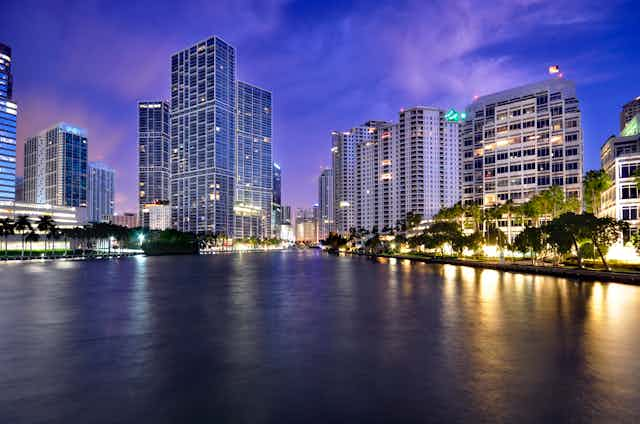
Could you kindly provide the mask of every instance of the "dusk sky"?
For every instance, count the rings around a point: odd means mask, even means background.
[[[576,81],[583,117],[586,169],[599,167],[599,147],[609,134],[618,133],[620,105],[640,95],[639,11],[634,2],[537,1],[533,0],[483,2],[463,1],[257,1],[233,0],[211,1],[21,1],[3,1],[0,40],[13,48],[14,97],[18,105],[18,173],[22,175],[24,138],[62,120],[89,130],[89,160],[102,160],[116,168],[116,208],[119,212],[136,210],[137,160],[136,141],[137,101],[169,98],[170,54],[215,34],[237,47],[238,78],[272,90],[274,102],[274,159],[283,166],[283,202],[300,208],[317,202],[317,177],[322,167],[330,165],[330,131],[347,129],[370,119],[396,120],[399,108],[419,105],[463,109],[472,97],[547,78],[547,66],[558,63],[566,78]]]

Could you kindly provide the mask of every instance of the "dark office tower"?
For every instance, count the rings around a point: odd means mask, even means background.
[[[211,37],[173,55],[171,61],[171,199],[173,227],[179,230],[201,233],[222,232],[233,236],[234,225],[235,151],[236,65],[235,49],[218,37]]]
[[[272,236],[278,238],[280,237],[280,227],[282,223],[282,214],[281,191],[282,179],[281,168],[277,163],[273,163],[273,188],[272,211],[272,215],[271,219],[272,225]]]
[[[4,44],[0,43],[0,201],[4,200],[15,201],[16,169],[16,136],[17,106],[12,100],[13,80],[12,82],[11,64],[12,56],[10,47]]]
[[[620,114],[620,131],[624,130],[627,123],[636,115],[640,113],[640,96],[623,105],[622,110]]]
[[[149,228],[149,205],[158,204],[168,204],[170,197],[169,193],[170,181],[170,146],[169,125],[170,113],[169,104],[164,101],[147,101],[138,103],[138,180],[139,222],[141,226]]]
[[[25,202],[47,204],[58,206],[87,207],[87,131],[62,122],[26,139],[25,143],[24,188]]]
[[[236,182],[234,211],[236,215],[234,237],[238,238],[255,237],[271,237],[271,219],[273,194],[272,129],[272,97],[269,91],[244,82],[238,81],[237,86],[237,109]]]

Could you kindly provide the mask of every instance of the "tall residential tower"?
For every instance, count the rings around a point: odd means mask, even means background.
[[[59,123],[27,139],[25,145],[24,185],[25,201],[29,203],[37,203],[61,206],[87,207],[87,134],[85,130],[65,123]]]
[[[321,173],[318,179],[318,196],[319,214],[318,235],[319,239],[324,240],[329,234],[329,233],[334,231],[334,200],[333,187],[334,189],[333,173],[332,169],[324,169]]]
[[[271,236],[271,222],[273,191],[272,132],[272,97],[269,91],[244,82],[237,81],[237,115],[236,124],[237,128],[235,198],[234,212],[236,217],[234,236],[238,238],[254,237],[265,238]]]
[[[87,217],[89,222],[110,222],[113,216],[114,212],[115,176],[115,170],[101,162],[89,162],[88,167],[87,209]]]
[[[139,222],[141,226],[149,228],[149,209],[147,205],[165,204],[169,203],[170,167],[170,147],[169,124],[170,115],[168,102],[163,101],[147,101],[138,103],[138,168],[139,194],[138,198],[139,206]]]
[[[170,123],[171,145],[171,202],[173,227],[179,230],[200,233],[222,232],[228,235],[234,234],[234,212],[236,119],[236,49],[218,37],[212,37],[195,44],[173,55],[171,59],[171,118]]]
[[[11,68],[12,55],[10,46],[0,43],[0,201],[5,200],[13,201],[15,197],[16,173],[16,136],[17,114],[17,106],[13,101],[13,84]]]

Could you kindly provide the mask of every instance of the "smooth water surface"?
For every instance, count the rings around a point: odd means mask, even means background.
[[[0,264],[0,423],[43,422],[240,422],[253,423],[318,422],[640,422],[640,287],[615,284],[581,283],[557,278],[400,261],[328,256],[314,250],[201,256],[142,257],[103,261],[18,263]]]

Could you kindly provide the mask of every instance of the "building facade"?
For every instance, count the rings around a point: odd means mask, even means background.
[[[611,177],[612,185],[601,194],[601,207],[597,212],[597,216],[606,216],[628,222],[630,233],[625,236],[637,234],[640,227],[640,219],[639,215],[640,205],[640,198],[635,173],[640,170],[640,131],[637,127],[632,131],[632,121],[628,121],[627,126],[622,130],[625,135],[617,136],[611,136],[604,144],[601,149],[601,161],[602,169]]]
[[[168,202],[157,201],[153,203],[144,205],[141,216],[143,217],[146,226],[144,227],[152,230],[165,230],[171,228],[171,206]]]
[[[272,134],[272,97],[269,91],[244,82],[238,81],[237,86],[237,113],[236,124],[237,128],[236,161],[236,181],[234,212],[235,216],[235,228],[234,237],[239,238],[255,237],[264,238],[271,237],[272,224],[271,219],[274,194],[273,187]]]
[[[635,116],[640,113],[640,95],[634,99],[622,106],[622,110],[620,114],[620,131],[623,131],[628,122]]]
[[[89,162],[88,167],[87,209],[87,214],[89,222],[109,222],[114,213],[115,179],[115,170],[101,162]]]
[[[144,214],[145,205],[159,202],[168,204],[170,197],[170,130],[169,126],[170,120],[170,111],[169,104],[164,101],[146,101],[138,103],[138,187],[139,217],[141,226],[149,228],[148,215]]]
[[[0,43],[0,201],[12,201],[15,199],[16,171],[16,151],[17,105],[13,101],[13,79],[11,70],[12,64],[12,55],[11,48],[4,44]]]
[[[334,185],[332,169],[324,169],[321,173],[318,179],[318,204],[319,208],[318,227],[318,236],[320,240],[325,240],[330,233],[335,231],[334,224],[334,196],[333,189]]]
[[[462,200],[464,204],[478,204],[485,208],[511,200],[516,203],[526,202],[535,194],[556,185],[562,187],[567,197],[575,197],[582,203],[583,136],[581,126],[581,114],[573,82],[558,78],[516,88],[477,98],[467,109],[461,137],[462,147]]]
[[[111,223],[117,225],[129,228],[135,228],[139,227],[139,222],[138,217],[140,216],[136,213],[126,212],[121,214],[117,213],[114,213]]]
[[[37,224],[41,216],[50,216],[58,228],[63,229],[68,229],[83,225],[87,223],[86,208],[59,206],[48,204],[38,204],[22,202],[6,201],[0,201],[0,219],[8,218],[15,221],[21,216],[28,216],[34,230],[37,230]]]
[[[234,232],[234,224],[236,117],[236,49],[218,37],[211,37],[174,54],[171,59],[171,117],[170,121],[171,147],[170,165],[171,171],[170,201],[172,208],[172,226],[178,230],[199,233],[211,233],[220,232],[232,236]]]
[[[319,205],[315,205],[311,208],[299,208],[296,213],[295,223],[296,227],[295,234],[296,242],[311,244],[317,244],[319,239],[318,240]]]
[[[280,165],[274,162],[273,165],[273,184],[272,213],[271,217],[272,227],[272,237],[280,237],[280,227],[282,224],[282,195],[281,191],[282,185],[282,173]]]
[[[85,130],[65,123],[60,123],[34,136],[27,138],[25,145],[24,188],[26,202],[33,203],[49,204],[59,206],[87,207],[87,160],[88,138]]]

